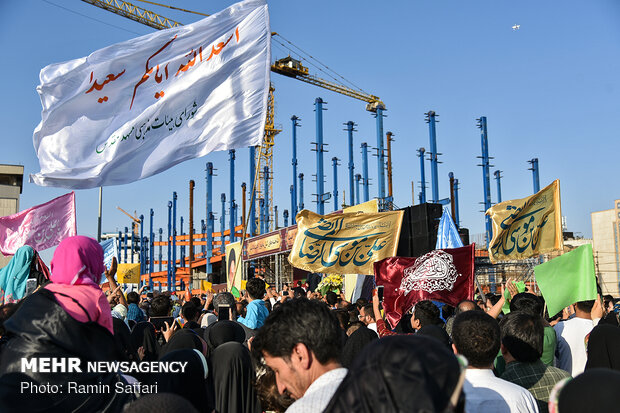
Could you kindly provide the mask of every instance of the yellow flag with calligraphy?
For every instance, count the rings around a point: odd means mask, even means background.
[[[323,216],[304,209],[297,216],[297,234],[288,259],[292,266],[309,271],[321,273],[354,274],[363,274],[370,275],[374,274],[373,262],[395,255],[402,225],[403,211],[396,211],[377,213],[346,213]]]
[[[530,197],[502,202],[490,208],[485,212],[492,219],[493,237],[489,246],[489,257],[492,262],[521,259],[552,251],[563,249],[563,238],[561,220],[560,185],[556,179],[553,183]]]

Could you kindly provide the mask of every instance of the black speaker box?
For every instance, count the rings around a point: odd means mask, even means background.
[[[434,250],[437,240],[437,232],[439,223],[442,213],[442,204],[425,203],[404,208],[403,222],[397,252],[398,256],[413,257],[417,257]]]

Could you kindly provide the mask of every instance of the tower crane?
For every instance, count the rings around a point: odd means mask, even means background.
[[[119,210],[130,218],[132,219],[132,230],[134,234],[134,235],[138,236],[139,234],[138,229],[141,222],[141,220],[137,217],[137,213],[135,211],[133,216],[118,206],[117,207],[118,211]]]
[[[276,61],[271,65],[271,71],[287,77],[292,78],[347,96],[366,102],[366,110],[375,113],[378,109],[385,110],[385,106],[379,97],[365,92],[359,89],[354,89],[338,83],[326,80],[310,74],[308,68],[302,65],[301,61],[290,56]],[[178,27],[184,24],[137,6],[129,2],[120,0],[82,0],[82,1],[132,20],[159,30]],[[274,93],[275,88],[270,84],[268,104],[263,143],[256,153],[256,165],[269,166],[269,171],[273,172],[273,149],[275,142],[275,137],[281,130],[276,128],[275,123]],[[270,209],[269,214],[272,218],[268,221],[273,223],[273,178],[267,181],[269,186],[268,191],[269,197],[268,204]],[[207,14],[194,12],[145,0],[137,0],[156,5],[207,16]],[[264,191],[262,179],[257,179],[256,195],[258,200]],[[274,32],[272,36],[279,35]]]

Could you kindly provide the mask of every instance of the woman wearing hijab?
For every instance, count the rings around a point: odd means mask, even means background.
[[[241,413],[258,413],[262,411],[256,392],[252,384],[255,377],[255,373],[252,364],[249,350],[238,342],[228,342],[218,346],[212,353],[210,359],[211,374],[212,382],[214,386],[216,411],[220,413],[232,412]]]
[[[159,359],[160,347],[156,337],[156,332],[154,326],[149,322],[140,322],[134,326],[131,332],[130,338],[134,348],[138,349],[142,347],[144,351],[143,361],[155,361]]]
[[[26,245],[19,248],[11,260],[4,268],[0,269],[0,305],[15,302],[20,300],[24,297],[26,290],[27,280],[35,276],[38,285],[49,277],[49,273],[46,266],[40,259],[36,251],[31,247]],[[39,276],[36,277],[32,270],[35,270]]]
[[[348,368],[353,364],[353,362],[360,352],[369,344],[378,338],[377,333],[364,326],[359,328],[349,336],[343,349],[341,360],[342,366]]]
[[[620,372],[608,369],[596,368],[585,371],[573,379],[566,379],[557,383],[550,395],[549,408],[550,413],[616,412],[620,403],[620,392],[617,391],[620,387]]]
[[[587,370],[594,368],[607,368],[615,370],[620,370],[620,328],[609,324],[603,324],[597,326],[590,332],[587,347],[587,362],[585,368]]]
[[[371,343],[359,354],[325,410],[326,413],[347,412],[370,413],[391,412],[464,412],[464,398],[461,391],[464,375],[458,360],[451,352],[431,338],[416,335],[412,336],[397,335],[382,338]]]
[[[93,239],[79,236],[65,239],[56,248],[52,262],[51,284],[38,290],[26,298],[16,312],[4,325],[9,337],[0,354],[0,405],[2,412],[47,411],[87,412],[102,411],[120,411],[123,405],[132,399],[132,395],[114,392],[92,393],[59,392],[52,395],[33,392],[23,391],[23,382],[44,383],[66,387],[68,382],[75,382],[81,385],[106,385],[114,389],[117,382],[126,383],[117,373],[102,373],[88,371],[86,362],[113,361],[121,359],[114,341],[111,311],[106,299],[98,284],[104,269],[102,247]],[[35,360],[42,355],[61,359],[79,358],[82,372],[62,371],[49,372],[27,369],[23,373],[21,359]]]
[[[208,350],[207,357],[211,354],[212,351],[222,344],[229,342],[243,343],[245,340],[245,331],[241,325],[236,322],[228,320],[222,320],[215,323],[207,329],[205,329],[204,336],[205,342],[206,340]]]
[[[204,352],[206,345],[202,339],[191,329],[179,329],[170,338],[168,342],[162,347],[160,354],[160,361],[167,354],[175,350],[188,349],[195,349],[204,354]]]
[[[158,373],[153,375],[152,380],[152,384],[157,383],[157,393],[173,393],[183,397],[192,403],[193,406],[200,412],[212,412],[214,405],[206,386],[206,382],[209,372],[206,360],[202,353],[198,350],[194,349],[182,349],[169,352],[161,358],[161,362],[187,362],[182,373]],[[229,410],[232,412],[236,410]]]

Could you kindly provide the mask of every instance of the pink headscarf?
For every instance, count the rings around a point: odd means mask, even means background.
[[[103,250],[100,244],[92,238],[81,236],[75,236],[64,239],[55,250],[51,265],[51,275],[50,279],[53,283],[71,285],[93,285],[98,286],[105,268],[103,261]]]
[[[50,279],[52,283],[46,285],[45,289],[60,294],[55,294],[56,299],[63,309],[72,317],[80,322],[95,321],[113,334],[113,326],[110,307],[104,294],[98,285],[105,268],[103,261],[103,249],[94,239],[83,236],[73,236],[62,241],[55,250],[51,265],[51,274]]]

